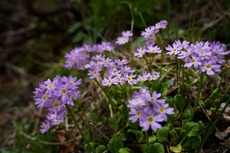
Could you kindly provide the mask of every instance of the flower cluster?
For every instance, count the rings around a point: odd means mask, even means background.
[[[151,46],[155,45],[156,37],[156,33],[158,33],[160,29],[165,29],[167,25],[167,21],[165,20],[163,20],[157,23],[153,26],[147,27],[144,32],[143,30],[141,34],[146,40],[146,44]]]
[[[123,31],[122,34],[122,36],[117,38],[116,43],[117,44],[122,45],[127,43],[128,42],[129,42],[131,36],[132,38],[133,34],[131,31]]]
[[[162,51],[156,44],[155,46],[156,40],[156,35],[159,31],[161,29],[165,29],[167,25],[167,21],[163,20],[157,23],[153,26],[148,27],[144,30],[146,31],[142,31],[141,35],[145,38],[147,47],[141,47],[137,48],[137,52],[133,54],[135,55],[133,56],[139,57],[137,58],[141,58],[146,54],[154,54],[161,53]]]
[[[199,69],[203,72],[204,72],[208,75],[214,75],[216,71],[217,72],[221,72],[221,65],[225,62],[224,57],[226,55],[230,53],[230,51],[226,51],[226,45],[222,44],[219,42],[215,42],[209,43],[211,42],[197,42],[194,44],[190,44],[189,42],[185,41],[181,42],[180,40],[176,40],[172,45],[169,45],[165,48],[168,52],[165,54],[172,55],[176,55],[178,59],[180,59],[184,61],[184,67],[189,67],[187,68],[193,67]]]
[[[99,45],[92,45],[94,46],[86,45],[86,44],[81,47],[76,48],[67,53],[65,57],[66,57],[66,62],[65,67],[70,69],[70,68],[74,67],[80,70],[86,70],[88,71],[88,75],[90,79],[97,79],[101,77],[103,78],[102,81],[102,85],[105,86],[117,85],[118,84],[122,85],[126,83],[127,83],[131,85],[135,84],[138,82],[143,82],[149,80],[149,81],[158,79],[159,77],[159,73],[152,71],[151,73],[143,72],[143,73],[139,75],[135,75],[135,70],[128,66],[128,61],[125,59],[115,59],[113,60],[109,58],[104,55],[103,54],[104,51],[113,51],[111,50],[115,48],[109,43],[103,43]],[[131,36],[131,34],[127,32],[122,34],[124,35]]]
[[[160,123],[160,122],[167,121],[167,115],[169,114],[173,114],[174,109],[169,107],[169,106],[165,101],[164,99],[160,99],[161,95],[161,94],[154,91],[153,91],[151,95],[150,92],[146,87],[142,87],[139,92],[135,92],[132,97],[134,99],[129,100],[127,105],[130,110],[129,114],[130,114],[129,120],[134,123],[135,122],[139,121],[139,126],[143,128],[144,131],[147,131],[150,126],[152,130],[155,131],[162,127]]]
[[[84,70],[85,69],[85,65],[89,63],[90,62],[90,58],[92,53],[96,53],[101,54],[106,51],[110,52],[114,50],[114,46],[111,43],[107,42],[102,42],[101,44],[89,45],[85,44],[81,47],[77,47],[75,48],[65,55],[66,60],[65,63],[65,68],[66,68],[70,69],[74,67],[80,70]]]
[[[81,79],[77,80],[77,78],[75,77],[70,76],[69,78],[65,77],[56,76],[51,82],[50,78],[43,82],[43,81],[39,83],[39,87],[35,88],[34,95],[35,105],[39,108],[43,107],[48,108],[48,113],[46,117],[46,120],[42,123],[40,132],[41,130],[42,134],[50,129],[50,127],[58,125],[63,122],[66,115],[67,115],[66,104],[73,106],[74,104],[74,100],[78,99],[80,97],[80,93],[78,89],[78,87],[81,83]]]

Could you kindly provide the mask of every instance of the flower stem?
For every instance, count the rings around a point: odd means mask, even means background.
[[[198,90],[196,102],[194,106],[193,111],[190,117],[190,121],[192,121],[195,113],[196,111],[196,109],[200,100],[200,97],[203,83],[204,74],[202,71],[200,78],[200,82]]]
[[[71,110],[69,105],[67,104],[66,103],[66,107],[67,109],[69,114],[73,121],[75,126],[82,137],[91,151],[95,153],[96,153],[92,146],[90,144],[87,140],[84,134],[83,133],[83,132],[79,126],[77,121],[74,116],[72,111]]]
[[[150,147],[149,140],[148,131],[145,131],[146,140],[147,148],[147,153],[150,153]]]

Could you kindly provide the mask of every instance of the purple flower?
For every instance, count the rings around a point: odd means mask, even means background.
[[[122,33],[122,37],[132,37],[133,35],[133,33],[132,32],[128,30],[129,31],[123,31]]]
[[[102,85],[105,86],[111,86],[114,82],[114,77],[113,79],[112,75],[108,75],[110,76],[104,78],[102,81]]]
[[[162,127],[160,123],[160,122],[167,121],[167,115],[173,114],[173,108],[168,107],[169,105],[165,103],[165,99],[159,99],[161,96],[161,94],[154,91],[153,91],[151,96],[147,87],[142,87],[139,92],[134,92],[132,98],[134,99],[129,100],[127,106],[130,110],[129,115],[130,115],[129,119],[131,122],[135,122],[139,121],[139,126],[143,128],[144,131],[147,131],[151,126],[151,129],[155,132],[160,128]]]
[[[186,63],[185,63],[184,67],[188,67],[195,66],[193,67],[197,68],[201,65],[203,64],[201,63],[199,57],[197,56],[193,56],[192,54],[191,59],[190,57]]]
[[[129,42],[131,36],[133,36],[133,33],[130,31],[123,31],[122,34],[122,36],[117,38],[116,43],[120,45],[122,45],[128,42]]]
[[[50,128],[51,126],[51,124],[49,120],[47,120],[43,121],[43,123],[41,125],[41,127],[40,132],[43,133],[47,132]]]
[[[160,53],[163,51],[157,46],[147,46],[146,52],[149,53]]]
[[[143,113],[142,107],[139,107],[135,109],[130,109],[129,115],[131,115],[129,118],[130,121],[134,123],[135,122],[139,120],[137,119],[140,119],[142,117]]]
[[[50,127],[57,125],[58,125],[63,122],[65,117],[67,113],[65,105],[68,104],[73,106],[74,104],[73,100],[75,100],[80,97],[80,92],[78,91],[78,87],[81,83],[81,79],[77,80],[77,78],[75,77],[70,76],[69,78],[65,77],[61,77],[58,75],[52,80],[48,79],[44,82],[40,82],[38,88],[35,88],[34,95],[35,105],[37,105],[37,107],[44,107],[48,108],[49,111],[46,117],[46,120],[42,123],[40,132],[41,131],[43,133],[47,131]]]
[[[165,29],[167,25],[168,24],[166,20],[163,20],[155,24],[155,28],[158,29]]]
[[[146,38],[146,44],[149,45],[155,45],[156,39],[155,33],[150,35],[148,36],[150,37]]]
[[[158,72],[152,71],[149,78],[150,82],[152,80],[157,80],[160,76],[160,74]]]
[[[144,72],[143,70],[142,75],[138,75],[137,81],[141,82],[145,82],[147,79],[148,81],[151,76],[150,74],[145,71]]]
[[[161,124],[158,123],[163,121],[163,119],[161,115],[157,115],[151,114],[153,115],[148,114],[150,115],[143,115],[143,117],[140,122],[140,126],[143,127],[143,130],[146,131],[149,129],[150,126],[151,128],[155,133],[159,128],[163,127],[161,125]]]
[[[128,74],[130,73],[125,73],[124,75],[124,79],[128,82],[128,84],[132,85],[137,83],[135,82],[137,82],[135,78],[137,76],[132,73]]]
[[[146,105],[145,100],[141,97],[137,97],[137,98],[129,100],[129,104],[127,106],[130,108],[135,108]]]
[[[153,34],[155,34],[156,29],[152,26],[150,27],[148,27],[145,29],[146,30],[141,32],[141,36],[142,36],[146,39],[147,39]]]
[[[166,120],[167,122],[167,114],[170,115],[170,114],[174,114],[174,109],[172,108],[168,108],[169,105],[167,104],[162,104],[158,109],[159,114],[161,115],[165,122]]]
[[[128,64],[128,61],[125,59],[120,60],[122,59],[115,59],[114,61],[118,66],[122,66]]]
[[[121,74],[117,74],[114,79],[114,84],[118,84],[122,85],[126,83],[125,82],[124,78]]]
[[[129,38],[127,37],[118,37],[116,41],[116,44],[122,45],[125,44],[129,41]]]
[[[210,61],[209,62],[205,62],[200,68],[202,72],[206,72],[207,75],[213,75],[216,73],[214,72],[219,72],[222,70],[220,68],[221,66],[217,64],[213,63]]]
[[[100,74],[100,71],[97,69],[91,69],[88,71],[88,75],[90,79],[99,78]]]
[[[104,51],[106,51],[110,52],[114,50],[114,46],[109,42],[102,42],[101,44]]]
[[[179,44],[174,42],[171,47],[171,45],[169,45],[165,48],[168,52],[165,54],[172,55],[176,55],[180,53],[182,49],[181,45],[179,45]]]
[[[137,53],[134,53],[134,56],[139,57],[139,58],[143,57],[144,53],[145,55],[145,50],[144,49],[140,47],[140,48],[137,49]]]

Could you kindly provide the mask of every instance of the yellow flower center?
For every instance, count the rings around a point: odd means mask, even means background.
[[[165,109],[164,111],[164,108],[160,107],[159,110],[161,113],[164,113]]]
[[[152,117],[148,117],[147,121],[148,119],[148,122],[153,122],[154,120],[154,118]]]
[[[177,50],[175,47],[172,51],[172,52],[176,52]]]
[[[42,99],[44,101],[48,100],[47,99],[47,96],[45,94]]]
[[[53,85],[51,83],[48,87],[49,89],[53,87]]]
[[[196,59],[192,59],[192,63],[195,63],[197,60]]]
[[[209,64],[207,64],[206,67],[206,69],[211,69],[211,65]]]
[[[60,123],[60,120],[56,120],[55,123],[58,124]]]
[[[155,101],[155,98],[151,97],[150,99],[151,101]]]
[[[201,51],[200,54],[203,55],[206,53],[203,51]]]
[[[137,111],[137,116],[140,116],[142,113],[142,111]]]
[[[150,41],[154,42],[156,40],[154,39],[156,38],[152,37],[151,36]]]
[[[56,100],[53,104],[54,107],[57,108],[60,106],[59,102],[57,101]]]
[[[62,94],[66,94],[67,92],[67,90],[65,89],[63,89],[61,90]]]

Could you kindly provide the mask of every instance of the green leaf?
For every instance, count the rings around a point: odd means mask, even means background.
[[[207,108],[211,107],[213,103],[212,102],[210,99],[211,98],[207,98],[204,102],[204,106],[203,107]]]
[[[163,127],[159,129],[157,133],[157,141],[162,143],[163,142],[169,142],[169,138],[168,140],[169,135],[169,131],[170,131],[169,127]]]
[[[183,110],[187,103],[185,97],[183,95],[179,94],[178,94],[174,96],[174,103],[179,110],[182,111],[183,111]]]
[[[181,83],[180,90],[183,94],[184,93],[189,93],[187,94],[191,93],[191,89],[189,85],[187,83],[183,83],[182,85]]]
[[[165,153],[164,146],[161,144],[157,142],[153,143],[155,144],[150,144],[150,153]]]
[[[93,111],[91,111],[90,114],[90,119],[95,122],[99,122],[98,115]]]
[[[200,147],[201,141],[201,137],[199,136],[193,136],[189,138],[188,138],[185,142],[183,146],[184,146],[184,148],[198,149],[199,145]]]
[[[107,147],[106,149],[106,146],[102,145],[98,145],[100,146],[97,146],[96,151],[96,153],[101,153],[105,151],[106,151]]]
[[[110,118],[108,122],[109,127],[115,130],[117,130],[119,127],[118,119],[116,118]]]
[[[110,152],[111,150],[111,153],[117,153],[118,150],[124,147],[121,137],[117,135],[116,135],[114,136],[113,136],[111,140],[109,141],[108,148]]]
[[[192,114],[193,108],[190,104],[188,105],[187,106],[184,111],[184,114],[186,118],[190,116]]]
[[[113,104],[117,105],[118,103],[118,101],[116,99],[112,98],[111,99],[113,103]]]
[[[197,136],[199,132],[200,128],[199,130],[199,126],[198,123],[192,122],[187,121],[189,120],[184,120],[182,123],[182,128],[183,128],[185,132],[185,136],[191,137],[192,136]]]
[[[74,35],[72,39],[72,42],[75,43],[76,43],[84,39],[85,38],[85,34],[81,31],[80,31]]]
[[[138,130],[128,129],[127,132],[129,133],[133,133],[135,135],[137,143],[138,142],[143,142],[144,140],[144,136],[143,131]]]
[[[82,23],[80,22],[78,22],[70,26],[69,30],[68,28],[68,33],[71,34],[76,32],[82,25]]]
[[[182,151],[182,147],[179,143],[178,145],[174,147],[175,146],[170,146],[170,150],[175,153],[181,153]]]
[[[119,151],[119,153],[130,153],[130,152],[128,148],[121,148]]]
[[[157,139],[155,135],[151,135],[153,136],[149,136],[149,137],[148,139],[149,143],[154,143],[156,140]]]
[[[213,90],[213,92],[212,92],[210,97],[212,97],[210,98],[214,100],[217,99],[219,92],[219,88],[215,88],[217,89]]]
[[[169,133],[169,134],[172,139],[172,144],[174,145],[178,143],[179,141],[179,136],[175,129],[172,129]]]
[[[142,153],[144,153],[148,152],[148,147],[147,149],[148,145],[147,144],[143,144],[142,143],[141,148]]]

